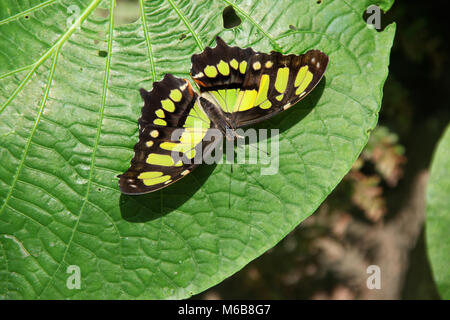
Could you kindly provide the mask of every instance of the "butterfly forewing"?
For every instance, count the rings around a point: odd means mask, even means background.
[[[328,65],[328,56],[319,50],[311,50],[301,55],[284,55],[278,52],[273,52],[269,54],[256,52],[250,48],[244,49],[229,46],[217,36],[216,41],[218,45],[214,48],[207,48],[200,54],[192,55],[192,62],[191,75],[199,87],[202,96],[218,104],[226,114],[230,116],[231,127],[237,128],[259,122],[271,117],[295,104],[306,96],[318,83],[322,77]]]
[[[230,47],[220,38],[216,37],[217,46],[214,48],[207,47],[203,52],[192,56],[192,61],[191,76],[198,86],[202,95],[218,104],[225,113],[231,115],[234,106],[245,78],[248,62],[255,53],[251,48],[244,49],[237,47]]]
[[[283,55],[277,52],[272,52],[271,54],[257,53],[250,59],[243,84],[236,103],[232,117],[232,122],[236,128],[260,122],[269,118],[290,107],[298,102],[306,96],[318,84],[324,73],[328,64],[328,56],[317,50],[312,50],[302,55]]]

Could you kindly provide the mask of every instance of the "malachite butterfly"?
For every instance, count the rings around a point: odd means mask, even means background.
[[[123,194],[143,194],[161,189],[177,181],[188,174],[200,164],[191,161],[197,154],[210,149],[215,140],[206,138],[210,130],[218,130],[228,138],[237,138],[232,133],[236,129],[263,121],[291,107],[313,90],[320,81],[327,67],[329,59],[326,54],[318,50],[311,50],[301,55],[285,55],[273,51],[269,54],[256,52],[251,48],[230,47],[221,38],[216,37],[216,48],[207,47],[202,53],[193,55],[190,74],[200,92],[195,91],[188,80],[175,77],[167,73],[161,82],[153,82],[153,89],[149,92],[144,89],[139,90],[144,102],[141,117],[138,121],[139,127],[139,141],[134,148],[135,154],[127,171],[120,176],[119,185]]]

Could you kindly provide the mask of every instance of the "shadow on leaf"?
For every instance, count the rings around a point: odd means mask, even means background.
[[[177,209],[193,196],[204,183],[213,171],[216,165],[210,165],[202,164],[189,175],[175,183],[165,188],[155,192],[142,195],[133,196],[129,195],[121,194],[120,199],[120,209],[122,217],[129,222],[145,222],[157,219]]]
[[[324,76],[315,89],[308,94],[305,98],[284,112],[281,113],[270,120],[272,128],[279,128],[280,134],[289,129],[301,121],[314,109],[323,93],[326,83],[326,77]]]
[[[249,127],[256,129],[279,129],[280,134],[289,129],[304,119],[314,108],[317,104],[324,91],[326,83],[326,77],[324,76],[315,89],[307,96],[302,100],[285,111],[282,112],[275,116],[256,125]]]

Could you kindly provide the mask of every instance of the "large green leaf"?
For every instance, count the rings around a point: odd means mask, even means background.
[[[429,180],[427,188],[427,206],[426,229],[427,248],[432,267],[434,277],[439,290],[440,294],[443,299],[450,299],[450,272],[449,268],[450,262],[450,243],[449,239],[450,221],[450,181],[449,177],[450,167],[450,126],[448,126],[439,143],[434,153]]]
[[[367,26],[362,17],[365,9],[374,1],[318,1],[313,0],[245,1],[194,0],[139,1],[141,17],[132,24],[116,26],[114,1],[87,0],[7,1],[0,3],[0,289],[2,298],[185,298],[218,283],[273,246],[316,209],[347,172],[367,142],[369,132],[376,126],[395,28],[392,24],[380,33]],[[314,47],[329,54],[330,64],[322,83],[302,103],[260,126],[280,129],[280,166],[278,175],[260,176],[260,165],[235,165],[230,179],[230,165],[203,166],[179,182],[159,192],[135,197],[120,195],[116,175],[127,169],[137,138],[137,119],[143,104],[138,92],[139,87],[149,88],[167,72],[188,78],[191,55],[213,44],[217,34],[231,44],[267,52],[272,50],[300,54]],[[243,22],[234,29],[223,29],[222,12],[230,4]],[[81,269],[81,289],[71,289],[66,286],[71,264]],[[385,11],[392,5],[392,0],[377,1]],[[79,8],[79,16],[67,8],[75,3]],[[106,19],[96,11],[97,6],[104,8],[100,13],[110,12]]]

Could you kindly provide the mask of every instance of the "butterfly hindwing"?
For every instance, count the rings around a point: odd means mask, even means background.
[[[141,88],[141,95],[144,101],[144,105],[139,123],[139,141],[134,148],[135,154],[131,162],[130,168],[120,176],[119,185],[122,192],[128,194],[140,194],[158,190],[180,179],[189,173],[198,165],[192,161],[196,155],[209,146],[210,141],[204,141],[204,137],[211,126],[210,120],[198,105],[197,95],[193,90],[189,82],[185,79],[177,78],[171,75],[166,75],[162,81],[154,83],[153,90],[149,92]]]

